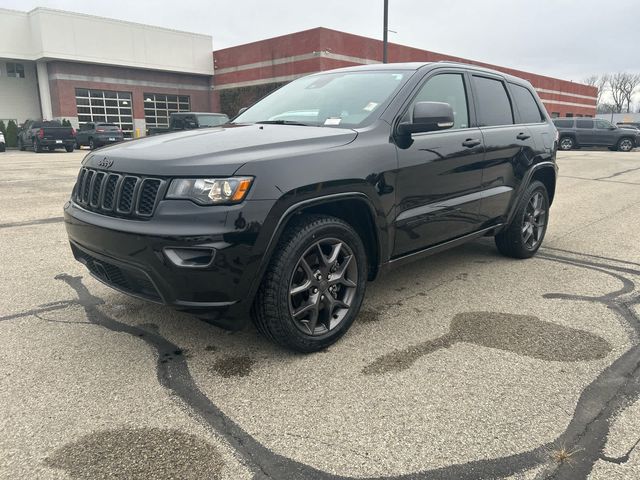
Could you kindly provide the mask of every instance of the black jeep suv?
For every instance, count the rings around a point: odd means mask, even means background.
[[[484,235],[493,235],[500,252],[519,259],[534,256],[543,240],[555,191],[557,132],[529,82],[489,70],[455,63],[411,63],[352,67],[319,73],[295,80],[264,98],[224,126],[144,138],[91,153],[85,157],[69,202],[64,207],[65,222],[74,255],[96,278],[123,292],[185,310],[231,330],[243,327],[250,316],[263,335],[289,348],[307,352],[322,349],[342,337],[357,316],[367,283],[388,267],[448,248]]]
[[[627,152],[640,145],[640,132],[633,128],[617,127],[605,119],[595,118],[555,118],[553,121],[559,132],[559,148],[562,150],[570,150],[575,148],[584,147],[600,146],[607,147],[611,150],[616,150]]]

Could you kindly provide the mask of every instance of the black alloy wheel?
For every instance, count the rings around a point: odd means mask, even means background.
[[[535,180],[528,186],[515,212],[511,223],[495,236],[495,242],[498,249],[503,255],[515,258],[523,259],[532,257],[540,247],[543,241],[547,228],[549,216],[549,197],[545,186],[542,182]]]
[[[530,250],[536,249],[542,240],[546,226],[546,217],[547,213],[545,199],[540,191],[536,191],[527,204],[521,231],[523,243],[526,248]]]
[[[343,242],[334,238],[327,238],[316,242],[302,255],[293,273],[290,284],[290,312],[296,326],[305,333],[311,335],[322,335],[336,328],[344,319],[350,308],[356,293],[358,274],[357,262],[350,248]]]
[[[264,336],[288,349],[307,353],[321,350],[334,343],[346,333],[358,314],[365,292],[367,277],[367,259],[363,241],[353,227],[341,219],[329,215],[301,214],[287,228],[278,242],[254,300],[252,311],[252,319],[257,328]]]

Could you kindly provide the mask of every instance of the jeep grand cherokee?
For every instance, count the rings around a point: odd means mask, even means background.
[[[410,63],[351,67],[311,75],[295,80],[264,98],[224,126],[146,138],[106,148],[86,155],[64,215],[73,254],[101,281],[126,293],[193,313],[226,328],[241,329],[250,316],[262,334],[286,347],[307,353],[324,348],[343,336],[358,314],[367,283],[385,269],[487,235],[493,235],[499,252],[514,258],[533,257],[543,240],[555,191],[557,132],[535,92],[527,81],[481,68],[454,63]]]

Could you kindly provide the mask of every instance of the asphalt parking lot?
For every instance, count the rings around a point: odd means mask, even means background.
[[[141,478],[288,479],[335,478],[557,478],[640,479],[640,373],[640,152],[576,151],[559,154],[560,176],[546,240],[537,258],[520,262],[499,256],[488,238],[404,267],[369,285],[363,311],[345,338],[324,352],[306,356],[285,352],[262,339],[254,329],[230,334],[189,316],[116,293],[95,280],[72,258],[60,215],[85,152],[40,154],[10,151],[0,155],[0,423],[0,478]]]

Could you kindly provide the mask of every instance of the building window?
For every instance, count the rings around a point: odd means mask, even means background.
[[[24,65],[20,63],[8,62],[6,63],[7,73],[7,77],[21,78],[25,78]]]
[[[552,118],[556,118],[560,117],[560,113],[558,112],[551,112],[551,116]]]
[[[126,138],[131,138],[133,134],[132,97],[130,92],[122,92],[84,89],[78,88],[76,91],[76,101],[79,127],[89,122],[106,122],[118,125]]]
[[[169,125],[169,117],[171,113],[178,112],[186,112],[190,111],[190,96],[185,96],[151,93],[144,93],[144,103],[146,128],[167,128]]]
[[[574,116],[573,113],[567,113],[566,116],[568,118],[572,118]]]

